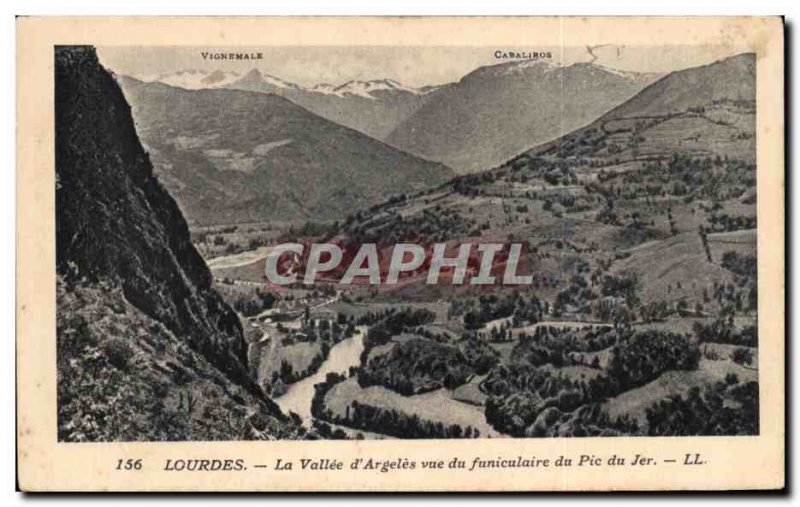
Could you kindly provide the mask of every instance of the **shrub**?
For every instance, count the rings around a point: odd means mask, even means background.
[[[416,338],[394,344],[390,352],[370,359],[362,367],[358,374],[358,383],[363,387],[374,385],[380,385],[404,395],[412,395],[444,387],[452,389],[466,382],[474,371],[468,360],[458,347],[420,338]],[[477,356],[472,356],[475,361],[482,362]]]
[[[736,363],[742,365],[751,365],[753,361],[753,354],[749,349],[745,348],[736,348],[730,358]]]
[[[122,370],[127,369],[134,352],[131,346],[123,339],[114,337],[106,340],[102,343],[102,348],[109,363]]]
[[[703,388],[693,387],[686,396],[675,396],[659,401],[647,410],[648,434],[652,436],[727,435],[754,435],[759,433],[758,382],[737,383],[735,378],[726,378],[726,382],[718,382]]]
[[[668,332],[650,331],[638,333],[614,347],[608,371],[609,375],[618,381],[623,390],[638,387],[655,379],[667,370],[693,370],[698,367],[700,352],[697,344],[686,336]]]

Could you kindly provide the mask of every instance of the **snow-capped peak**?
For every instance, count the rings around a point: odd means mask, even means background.
[[[223,86],[227,84],[233,80],[238,79],[239,75],[235,72],[226,72],[219,70],[217,70],[208,74],[199,81],[203,84],[214,87]]]
[[[213,71],[208,71],[193,69],[187,69],[171,73],[156,75],[139,76],[138,79],[145,82],[160,82],[167,85],[192,90],[208,88],[221,88],[226,86],[239,79],[240,75],[237,72],[217,70]]]
[[[338,88],[334,85],[327,83],[320,83],[310,88],[309,91],[323,94],[328,95],[336,95],[335,89]]]
[[[360,80],[353,80],[337,86],[329,83],[322,83],[306,88],[266,73],[255,68],[243,75],[236,72],[219,70],[209,71],[194,69],[188,69],[166,74],[134,76],[140,80],[146,82],[160,82],[167,85],[191,90],[235,87],[246,84],[254,85],[262,83],[278,88],[330,95],[341,97],[355,96],[373,100],[378,98],[375,92],[394,91],[403,92],[415,95],[425,95],[437,87],[428,87],[419,89],[406,86],[392,79],[380,79],[364,81]]]
[[[539,59],[527,59],[523,60],[515,61],[508,64],[503,73],[505,75],[517,73],[529,69],[534,68],[543,70],[545,73],[560,67],[560,64],[549,60]]]
[[[333,89],[332,93],[340,96],[351,95],[359,96],[371,99],[376,99],[371,93],[382,91],[401,91],[418,95],[424,93],[414,88],[407,87],[391,79],[378,79],[380,80],[362,81],[349,81]]]
[[[257,69],[252,69],[242,80],[259,80],[274,87],[289,89],[302,89],[301,87],[293,83],[286,81],[274,76],[264,73]]]

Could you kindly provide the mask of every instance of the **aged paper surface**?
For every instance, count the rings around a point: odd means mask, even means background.
[[[776,489],[784,486],[784,304],[783,29],[781,18],[20,18],[18,22],[18,482],[24,491],[580,491]]]

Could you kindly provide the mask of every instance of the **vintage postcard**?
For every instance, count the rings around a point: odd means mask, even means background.
[[[25,491],[566,491],[782,489],[785,481],[783,20],[779,18],[23,18],[18,18],[18,262],[17,356],[18,486]]]

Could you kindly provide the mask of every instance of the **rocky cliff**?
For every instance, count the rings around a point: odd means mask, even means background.
[[[59,396],[59,434],[62,439],[240,438],[253,414],[284,420],[278,409],[249,378],[246,365],[246,345],[238,317],[213,288],[211,273],[190,241],[188,226],[175,202],[154,177],[150,160],[138,140],[128,104],[113,77],[100,65],[93,47],[57,47],[55,51],[56,157],[56,229],[58,292]],[[235,435],[217,429],[213,434],[197,428],[214,420],[213,414],[203,415],[197,410],[223,407],[227,401],[239,416]],[[130,416],[140,422],[136,428],[103,428],[111,416],[79,408],[95,402],[109,404],[111,412],[137,406],[142,410]],[[96,384],[107,380],[120,396],[132,385],[125,404]],[[170,416],[186,419],[169,431]],[[100,370],[92,371],[94,358],[100,361]],[[85,417],[95,421],[82,428]]]

